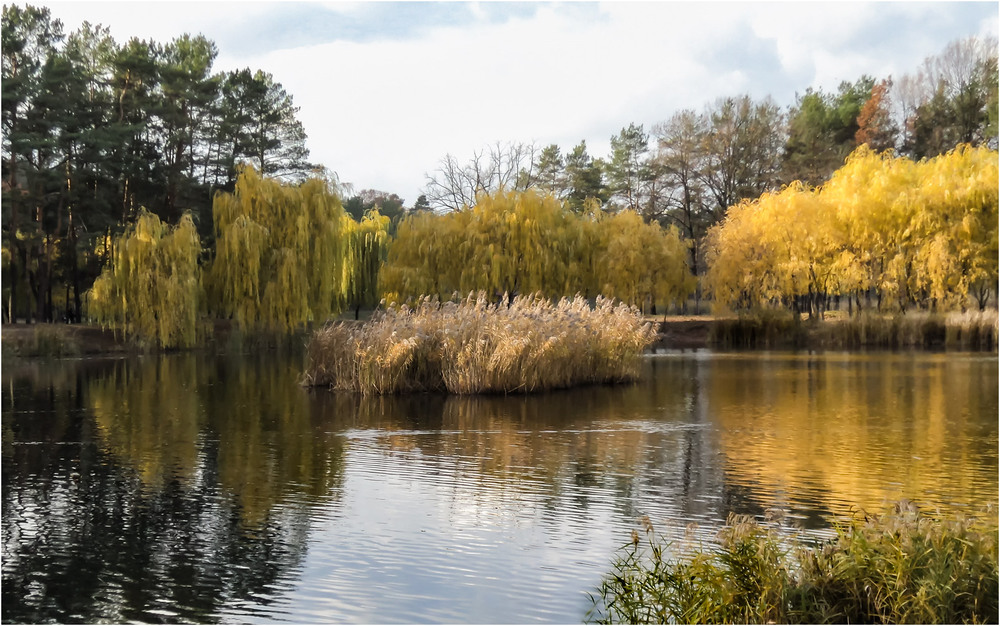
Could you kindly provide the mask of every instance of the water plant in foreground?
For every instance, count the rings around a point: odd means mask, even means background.
[[[986,521],[968,517],[938,518],[920,513],[904,502],[883,515],[858,514],[850,521],[836,525],[834,538],[821,542],[781,538],[777,531],[746,516],[731,515],[719,535],[719,545],[684,551],[656,534],[646,518],[646,541],[633,530],[632,539],[615,557],[612,572],[605,577],[587,621],[602,623],[998,623],[998,594],[997,530],[995,513]]]
[[[413,308],[403,305],[380,312],[364,325],[333,323],[316,332],[308,344],[303,384],[373,394],[444,390],[459,394],[529,392],[592,383],[629,381],[638,375],[641,352],[655,340],[655,332],[635,308],[599,297],[593,307],[582,296],[553,302],[538,296],[521,296],[491,304],[482,292],[459,302],[443,302],[423,297]]]

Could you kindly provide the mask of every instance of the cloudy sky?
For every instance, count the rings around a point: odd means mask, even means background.
[[[836,90],[838,83],[868,74],[878,78],[911,72],[928,56],[940,53],[951,40],[972,35],[997,35],[999,6],[994,2],[784,2],[615,2],[611,3],[459,2],[131,2],[32,2],[50,7],[69,33],[85,20],[108,26],[119,44],[134,36],[164,42],[184,33],[203,34],[218,45],[217,71],[247,67],[270,72],[293,97],[308,134],[312,160],[328,167],[357,189],[372,188],[400,194],[410,206],[441,159],[449,152],[463,162],[487,144],[510,141],[560,145],[565,153],[584,138],[593,157],[608,154],[610,137],[632,122],[650,127],[683,108],[701,109],[716,98],[748,93],[757,99],[769,95],[784,108],[808,87]]]

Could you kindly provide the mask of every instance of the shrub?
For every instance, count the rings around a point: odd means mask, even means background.
[[[783,541],[773,528],[765,528],[749,517],[731,515],[716,547],[674,557],[669,550],[673,545],[658,538],[647,521],[645,542],[641,544],[637,531],[615,558],[613,572],[605,578],[588,619],[601,623],[994,623],[998,620],[997,532],[995,516],[989,524],[972,518],[934,519],[905,504],[882,516],[861,515],[836,527],[836,537],[817,545],[795,540]]]

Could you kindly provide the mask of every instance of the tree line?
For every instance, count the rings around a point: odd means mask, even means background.
[[[915,306],[929,310],[951,310],[965,307],[971,296],[981,311],[996,288],[998,271],[998,152],[965,144],[945,154],[917,161],[876,152],[866,146],[857,149],[823,186],[814,189],[798,182],[731,207],[723,221],[709,229],[706,246],[709,257],[705,283],[717,304],[740,310],[780,307],[821,318],[834,300],[846,299],[849,313],[867,308],[901,313]]]
[[[214,236],[211,211],[214,192],[234,190],[240,164],[251,164],[259,172],[288,182],[301,182],[312,176],[335,180],[334,175],[309,161],[305,132],[292,97],[269,73],[248,68],[226,72],[213,70],[218,47],[204,36],[183,35],[165,43],[133,38],[120,45],[106,27],[86,23],[69,34],[47,8],[7,6],[2,9],[2,91],[3,309],[5,321],[15,317],[53,321],[59,308],[70,318],[78,318],[82,307],[81,297],[112,258],[110,240],[138,222],[144,209],[166,223],[176,224],[187,211],[201,239],[210,244]]]
[[[611,139],[611,155],[592,158],[584,140],[564,154],[561,146],[512,143],[487,146],[466,163],[446,155],[412,208],[398,195],[369,188],[355,194],[330,171],[309,163],[304,131],[291,97],[270,75],[257,71],[212,72],[216,45],[203,37],[181,36],[166,44],[134,39],[119,46],[103,27],[86,24],[66,37],[47,9],[3,7],[3,317],[53,320],[59,307],[78,318],[89,295],[89,315],[164,345],[189,345],[197,339],[190,320],[227,317],[248,331],[282,332],[345,310],[375,307],[383,295],[398,301],[427,293],[449,298],[453,291],[609,295],[652,311],[703,293],[736,308],[763,300],[726,296],[708,261],[718,262],[727,216],[758,212],[783,193],[832,198],[814,190],[832,185],[845,159],[861,145],[876,153],[889,149],[915,163],[952,151],[959,144],[991,150],[977,161],[983,168],[997,147],[997,59],[995,43],[972,38],[954,42],[909,76],[843,82],[836,93],[808,90],[784,111],[769,98],[729,97],[695,110],[681,110],[650,129],[631,123]],[[852,290],[907,303],[956,302],[922,278],[901,295],[872,277]],[[996,270],[986,267],[963,288],[983,303],[995,289]],[[772,297],[804,306],[798,288]],[[965,260],[937,271],[968,271]],[[921,173],[906,180],[921,186]]]
[[[807,89],[784,111],[769,97],[757,100],[747,95],[727,97],[705,105],[702,111],[685,108],[647,130],[642,124],[631,123],[610,139],[611,154],[596,158],[590,155],[585,140],[566,152],[561,146],[514,143],[489,145],[464,164],[449,154],[427,178],[426,199],[435,210],[457,210],[475,203],[476,194],[501,189],[536,189],[556,196],[575,212],[582,212],[587,201],[595,201],[605,212],[633,211],[646,221],[675,226],[689,243],[688,262],[691,273],[701,277],[705,271],[705,238],[710,228],[721,221],[731,206],[799,180],[808,186],[823,185],[857,147],[865,145],[878,152],[892,149],[896,155],[918,160],[943,154],[961,144],[997,149],[998,81],[996,39],[971,37],[950,43],[941,54],[927,58],[913,73],[880,79],[867,76],[841,83],[835,92]]]

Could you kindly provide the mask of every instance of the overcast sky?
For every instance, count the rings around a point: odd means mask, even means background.
[[[70,33],[85,20],[107,26],[120,44],[134,36],[164,43],[184,33],[203,34],[218,45],[217,72],[246,67],[268,71],[293,97],[306,130],[312,161],[325,165],[357,189],[373,188],[399,194],[411,206],[431,173],[448,152],[463,162],[487,144],[510,141],[560,145],[564,153],[585,138],[592,157],[607,155],[610,137],[632,121],[648,129],[683,108],[701,109],[716,98],[747,93],[758,99],[770,94],[782,108],[808,87],[835,90],[839,83],[866,74],[879,78],[911,72],[928,56],[940,53],[952,39],[998,34],[997,2],[803,2],[477,3],[455,2],[131,2],[33,2],[49,7]]]

